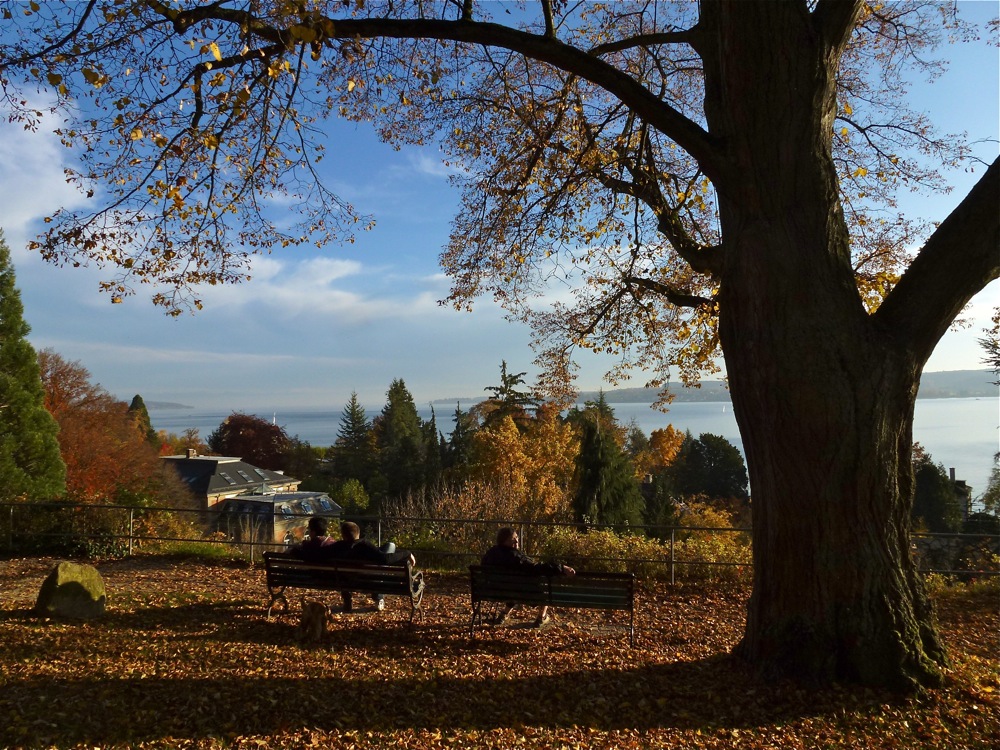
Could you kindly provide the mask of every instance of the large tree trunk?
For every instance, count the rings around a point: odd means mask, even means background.
[[[711,133],[721,137],[739,174],[719,188],[725,259],[720,290],[720,332],[735,411],[745,446],[753,497],[754,584],[744,638],[736,651],[763,671],[816,680],[844,679],[900,688],[936,682],[944,656],[909,550],[910,459],[912,414],[922,362],[905,344],[879,328],[863,307],[853,279],[847,230],[839,202],[837,181],[829,144],[833,124],[836,47],[800,3],[736,3],[703,4],[706,107]]]

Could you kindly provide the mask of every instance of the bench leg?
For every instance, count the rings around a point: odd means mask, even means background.
[[[473,604],[469,633],[471,639],[475,637],[474,631],[477,619],[479,620],[479,624],[482,625],[482,619],[481,614],[482,606],[482,602],[477,602]]]

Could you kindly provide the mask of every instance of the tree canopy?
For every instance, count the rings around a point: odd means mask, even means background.
[[[291,441],[282,427],[256,416],[238,412],[234,412],[223,421],[210,435],[207,442],[211,450],[221,455],[237,457],[261,468],[275,470],[285,470],[287,461],[287,455],[292,445]]]

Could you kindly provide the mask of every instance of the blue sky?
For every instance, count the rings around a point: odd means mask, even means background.
[[[534,373],[527,328],[504,320],[502,311],[488,299],[479,300],[471,314],[436,305],[448,292],[449,282],[436,264],[458,202],[433,148],[394,151],[379,142],[369,127],[337,122],[331,125],[327,168],[333,175],[330,185],[361,212],[375,214],[377,228],[359,235],[356,244],[326,248],[323,252],[279,251],[254,262],[254,281],[235,287],[205,289],[203,311],[170,319],[140,294],[117,306],[98,291],[99,269],[56,268],[24,250],[27,240],[39,231],[42,218],[60,206],[80,206],[82,198],[64,182],[61,169],[68,152],[51,136],[0,123],[0,220],[13,256],[33,344],[82,363],[102,386],[125,401],[139,392],[146,401],[169,401],[226,411],[305,407],[341,408],[354,390],[365,405],[381,405],[391,380],[402,377],[419,405],[438,398],[478,397],[499,381],[499,362],[505,358],[511,371]],[[953,61],[950,72],[930,86],[919,86],[915,100],[945,132],[967,130],[972,140],[989,139],[977,152],[987,162],[996,157],[1000,111],[997,49],[981,42],[943,51]],[[1000,284],[994,282],[974,300],[966,314],[971,326],[946,334],[927,366],[928,371],[983,368],[978,339],[1000,297]],[[906,199],[904,207],[932,220],[943,220],[985,170],[947,175],[956,189],[948,196]],[[604,368],[597,357],[581,358],[580,389],[601,388]],[[964,15],[981,19],[997,14],[997,2],[960,2]]]

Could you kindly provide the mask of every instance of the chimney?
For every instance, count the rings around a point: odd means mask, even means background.
[[[956,472],[954,467],[953,467],[949,469],[949,473],[950,479],[953,482],[957,481],[956,480]]]
[[[186,458],[190,459],[196,457],[197,453],[196,449],[192,448],[187,448],[186,451]]]

